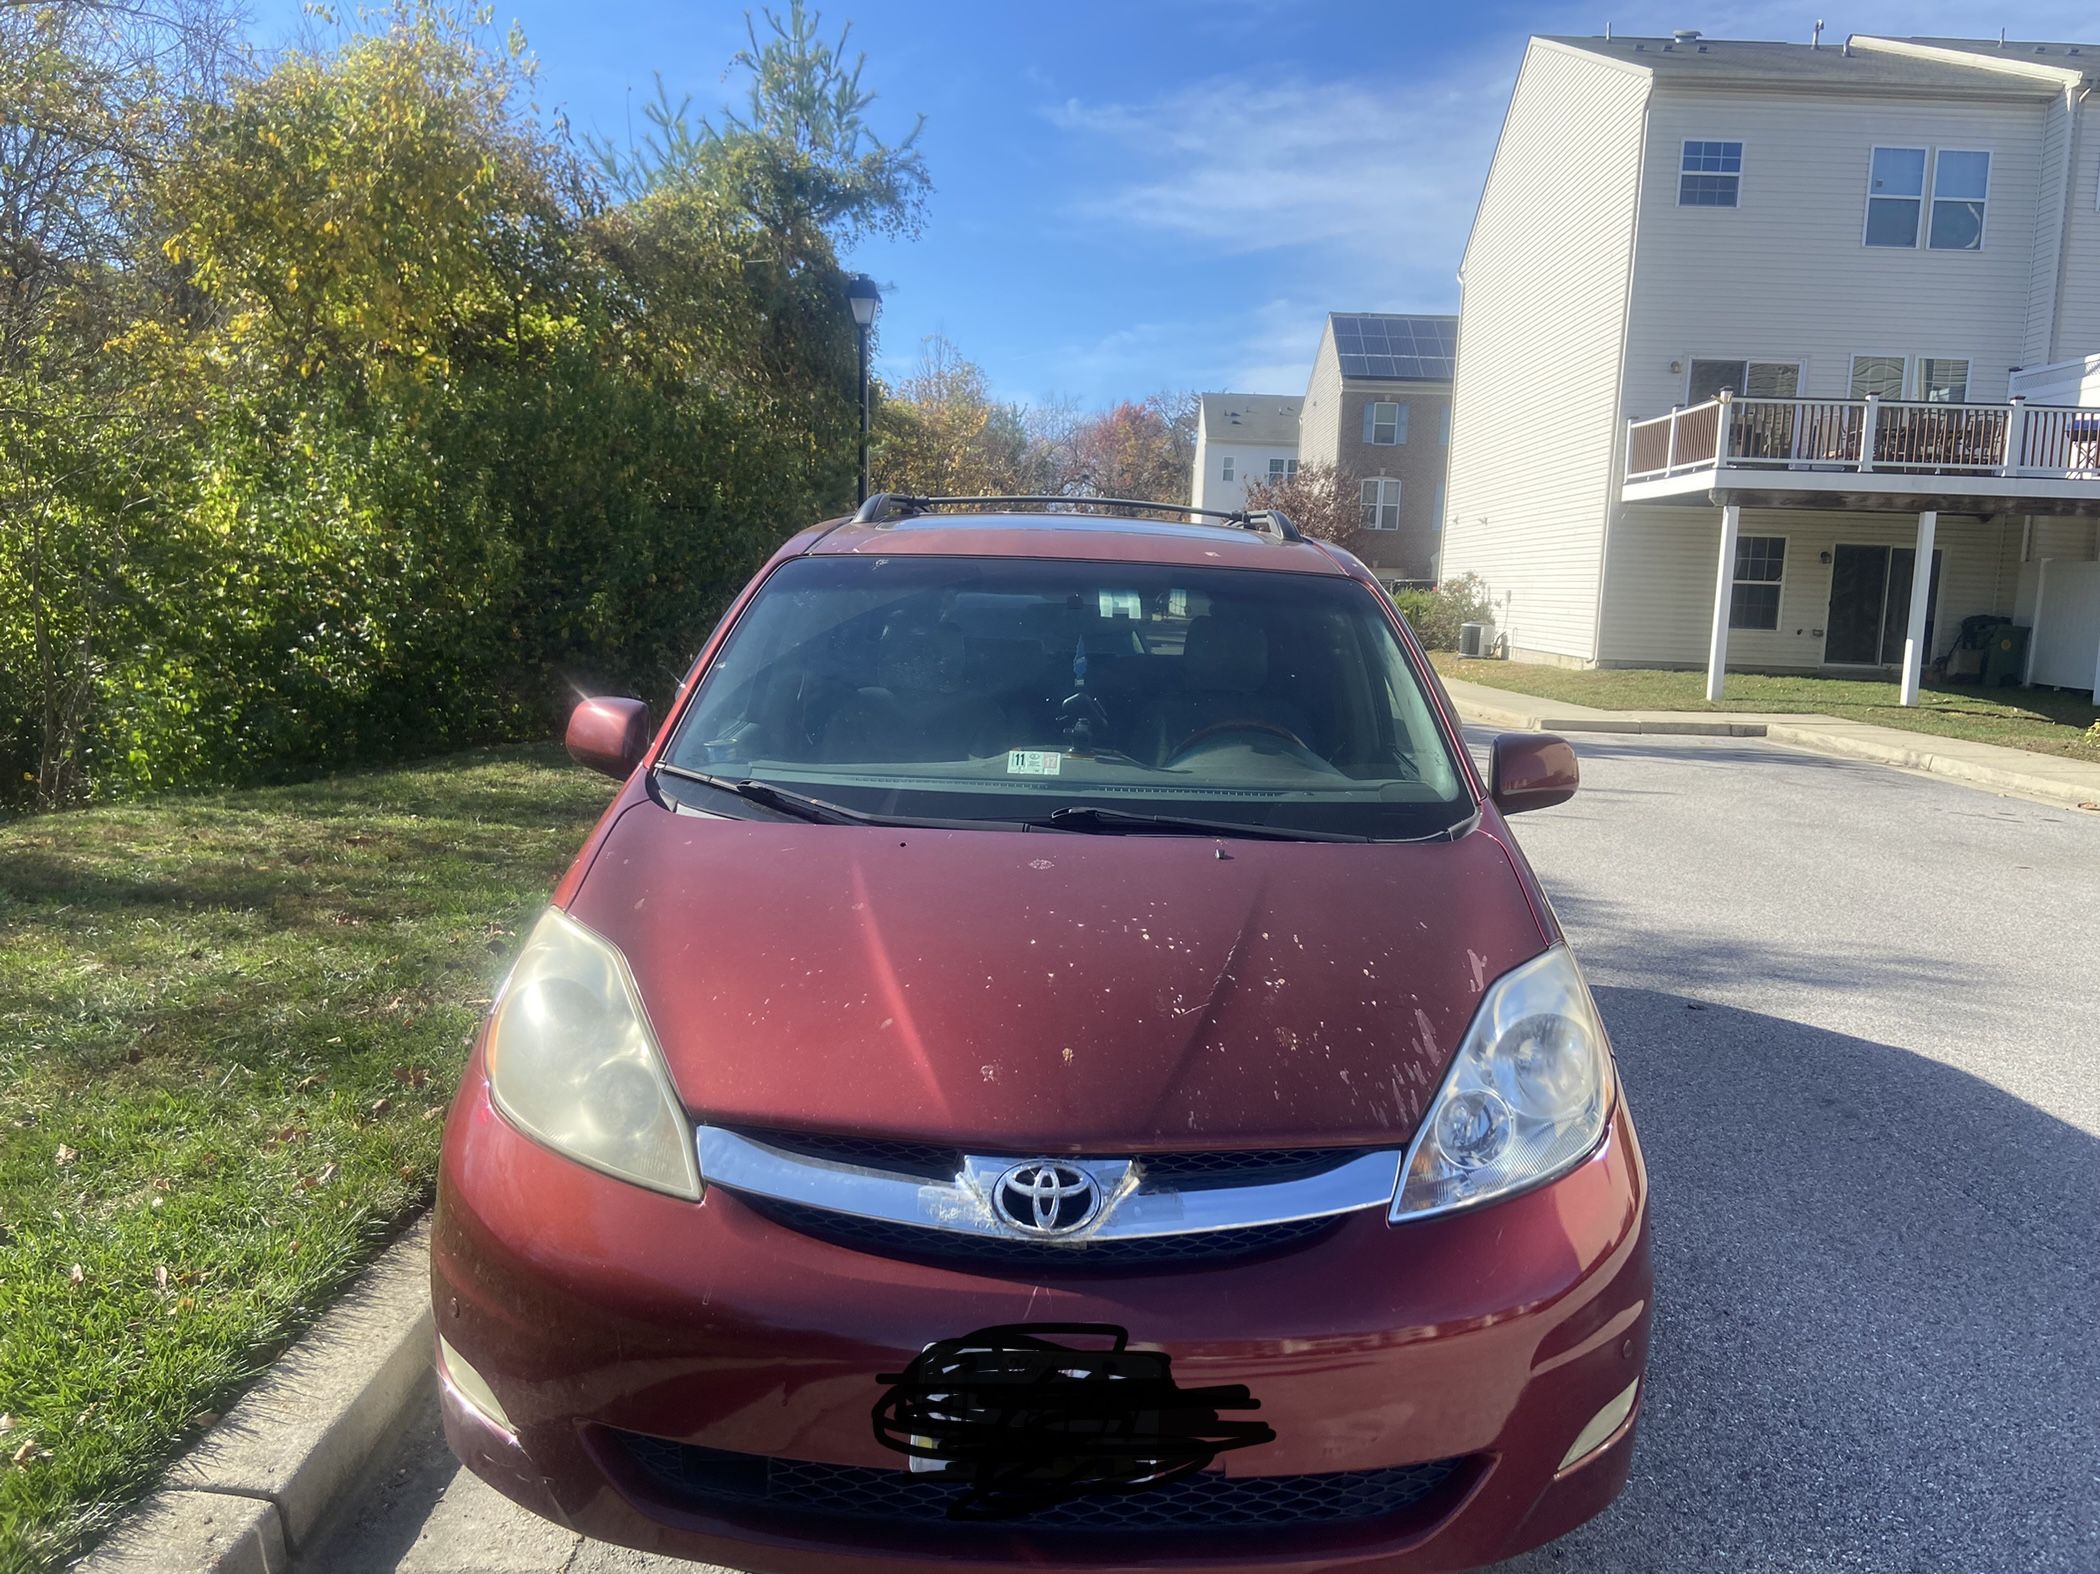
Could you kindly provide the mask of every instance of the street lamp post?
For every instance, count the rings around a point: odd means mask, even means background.
[[[858,459],[858,501],[865,502],[870,490],[869,469],[870,391],[868,358],[870,330],[882,300],[876,282],[864,274],[858,274],[850,281],[846,293],[858,331],[860,419]]]

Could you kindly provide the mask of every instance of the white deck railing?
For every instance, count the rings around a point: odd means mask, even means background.
[[[1854,400],[1723,397],[1667,415],[1628,423],[1624,478],[1629,484],[1724,468],[1802,472],[1942,474],[2100,480],[2100,408],[2028,405],[2017,396],[2005,404],[1958,404],[1886,400],[1876,397]]]

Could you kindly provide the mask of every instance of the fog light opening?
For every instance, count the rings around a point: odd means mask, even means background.
[[[1568,1450],[1558,1468],[1564,1470],[1594,1452],[1621,1427],[1632,1411],[1639,1387],[1637,1379],[1602,1407],[1582,1430]]]
[[[462,1399],[482,1417],[507,1434],[515,1436],[515,1429],[485,1379],[440,1334],[438,1342],[444,1375]]]

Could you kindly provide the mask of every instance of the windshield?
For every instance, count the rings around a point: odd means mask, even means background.
[[[1473,811],[1420,684],[1373,591],[1351,579],[1215,568],[1002,558],[839,556],[790,560],[761,587],[709,669],[663,761],[721,781],[757,780],[863,813],[1014,823],[1081,808],[1058,822],[1072,828],[1129,828],[1131,814],[1202,820],[1228,827],[1401,838],[1438,834]],[[722,812],[742,812],[724,792],[667,775],[664,790]]]

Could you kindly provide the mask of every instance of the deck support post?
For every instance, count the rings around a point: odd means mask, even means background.
[[[1929,607],[1937,511],[1929,510],[1919,514],[1904,660],[1900,686],[1899,704],[1908,707],[1917,705],[1920,690],[1923,664],[1927,653],[1924,649],[1925,628]]]
[[[1716,576],[1710,651],[1705,698],[1711,703],[1722,700],[1732,598],[1733,571],[1740,521],[1740,506],[1729,502],[1723,508]]]

